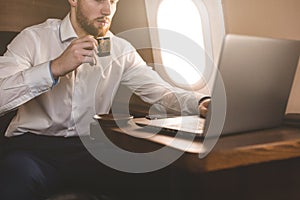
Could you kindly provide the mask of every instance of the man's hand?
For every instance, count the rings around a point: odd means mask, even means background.
[[[199,105],[198,109],[199,109],[200,116],[205,118],[207,114],[208,110],[208,107],[211,101],[211,99],[209,98],[207,99],[205,99],[202,101],[201,102]]]
[[[92,36],[88,35],[83,37],[73,40],[66,50],[57,58],[51,62],[51,69],[53,77],[56,79],[61,76],[63,76],[76,69],[83,63],[89,63],[93,65],[96,64],[96,54],[98,44],[96,39]]]

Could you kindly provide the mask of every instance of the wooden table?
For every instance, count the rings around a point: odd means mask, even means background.
[[[288,126],[283,126],[276,128],[220,137],[217,143],[211,152],[204,158],[200,160],[198,152],[183,152],[182,156],[165,168],[159,171],[159,176],[164,174],[162,184],[167,186],[161,191],[166,191],[161,199],[196,199],[206,200],[221,199],[241,199],[245,200],[260,199],[270,199],[274,200],[289,199],[298,199],[300,195],[300,128]],[[119,128],[110,128],[110,132],[105,132],[111,141],[121,148],[133,152],[151,152],[157,150],[163,147],[173,139],[168,136],[156,135],[146,139],[138,138],[135,134],[125,133]],[[167,146],[171,152],[182,152],[179,145],[175,146]],[[201,141],[193,141],[193,145],[197,146],[201,145]],[[154,185],[160,181],[150,183]],[[169,176],[168,182],[164,179]],[[149,189],[150,194],[154,189]],[[148,134],[141,131],[140,134]]]
[[[210,154],[203,159],[196,159],[192,154],[185,154],[187,158],[183,157],[181,161],[183,166],[187,169],[195,172],[199,172],[203,171],[207,172],[211,171],[228,169],[262,163],[300,157],[300,129],[291,127],[280,127],[278,128],[258,131],[223,137],[219,138],[218,142]]]
[[[205,157],[200,160],[198,152],[201,152],[202,142],[201,140],[196,140],[192,141],[179,138],[174,139],[173,137],[158,134],[152,135],[148,132],[141,129],[133,131],[133,133],[121,129],[123,128],[112,128],[107,134],[110,139],[118,146],[129,151],[136,152],[149,152],[154,151],[166,146],[175,151],[185,151],[176,163],[178,166],[190,171],[197,173],[228,169],[243,166],[279,160],[283,160],[293,158],[300,157],[300,128],[289,126],[283,126],[276,128],[249,132],[240,134],[221,136],[211,152]],[[186,147],[190,144],[189,148]]]

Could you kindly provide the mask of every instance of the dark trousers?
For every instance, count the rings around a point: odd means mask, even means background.
[[[34,134],[26,133],[27,134],[6,139],[2,147],[4,151],[3,157],[1,158],[0,173],[0,200],[43,200],[57,193],[73,191],[82,192],[95,192],[101,194],[110,191],[117,181],[124,173],[116,171],[105,166],[97,160],[86,150],[79,137],[66,138],[62,137],[40,136]]]
[[[118,171],[106,166],[92,156],[82,143],[79,137],[66,138],[62,137],[44,136],[39,136],[34,134],[26,133],[26,134],[7,139],[2,147],[4,150],[4,155],[1,159],[0,170],[0,200],[44,200],[56,194],[70,192],[74,191],[82,193],[91,193],[97,196],[107,196],[111,199],[166,199],[166,194],[168,197],[168,175],[163,172],[157,172],[141,174],[132,174]],[[97,141],[90,140],[91,148],[98,145]]]

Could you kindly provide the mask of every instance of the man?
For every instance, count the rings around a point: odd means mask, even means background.
[[[70,5],[70,13],[62,20],[50,19],[41,24],[27,28],[18,35],[8,47],[8,51],[0,59],[0,114],[18,108],[17,116],[12,121],[5,134],[8,138],[5,145],[5,155],[1,164],[0,179],[0,199],[11,200],[17,199],[28,200],[43,199],[58,191],[61,185],[71,183],[75,180],[87,183],[91,178],[100,179],[106,176],[105,168],[88,154],[85,150],[77,136],[89,135],[89,125],[95,113],[108,113],[113,99],[119,84],[125,85],[147,102],[158,104],[183,114],[193,114],[197,113],[205,116],[209,102],[209,97],[173,88],[167,84],[152,70],[148,67],[129,43],[120,38],[114,36],[109,30],[112,18],[116,10],[117,0],[68,0]],[[103,57],[96,56],[98,43],[95,37],[111,37],[111,55]]]

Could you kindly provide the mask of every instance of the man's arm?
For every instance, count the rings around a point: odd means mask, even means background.
[[[2,56],[0,58],[0,116],[11,110],[16,108],[21,105],[30,100],[36,96],[41,94],[50,89],[53,83],[53,80],[50,73],[49,62],[42,63],[37,65],[33,67],[34,43],[33,41],[37,39],[28,31],[23,31],[17,36],[7,48],[7,52]]]
[[[0,115],[2,115],[9,111],[50,90],[58,78],[74,70],[83,63],[94,63],[94,51],[97,45],[97,41],[91,36],[86,36],[74,40],[60,56],[52,61],[48,61],[42,64],[34,65],[34,56],[42,56],[43,52],[37,52],[36,48],[37,38],[31,33],[27,31],[22,31],[13,41],[8,47],[8,50],[4,56],[0,57]]]
[[[199,107],[199,102],[200,100],[208,97],[208,95],[202,94],[192,91],[187,91],[179,88],[173,87],[169,84],[164,81],[159,75],[148,66],[144,62],[136,52],[131,48],[131,53],[123,54],[127,56],[126,60],[128,63],[122,81],[122,83],[126,85],[135,93],[139,96],[145,101],[151,104],[156,104],[158,108],[166,109],[177,114],[186,115],[194,115],[202,113],[204,117],[207,111],[206,110],[209,103],[201,104]]]

